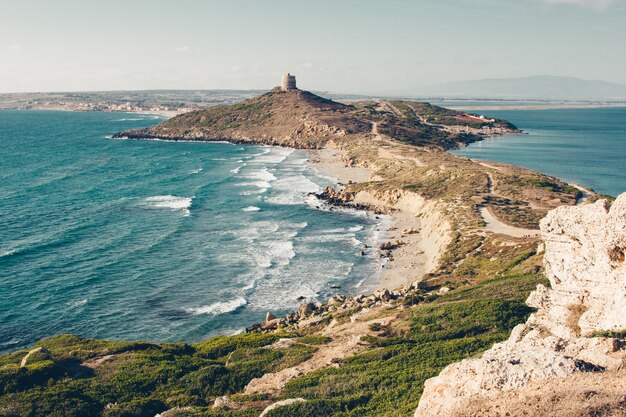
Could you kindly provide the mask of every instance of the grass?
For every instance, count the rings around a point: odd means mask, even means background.
[[[175,343],[159,344],[100,341],[64,335],[44,340],[37,344],[50,350],[51,355],[34,356],[26,367],[18,368],[26,350],[0,356],[0,416],[135,417],[149,416],[176,407],[193,407],[179,412],[179,416],[258,416],[263,408],[273,400],[263,396],[244,396],[240,394],[251,379],[295,365],[309,359],[319,347],[331,341],[328,337],[315,334],[301,336],[290,334],[252,334],[218,337],[194,344]],[[496,278],[484,278],[490,268],[479,267],[478,283],[462,286],[439,297],[426,297],[373,337],[365,338],[369,346],[364,352],[344,360],[336,367],[328,367],[292,380],[277,399],[302,397],[309,401],[275,409],[269,416],[411,416],[417,404],[426,379],[436,375],[448,364],[482,352],[496,342],[506,338],[513,326],[524,321],[531,310],[523,302],[530,290],[545,278],[536,274],[510,274]],[[215,397],[231,394],[244,410],[212,410],[211,405]],[[515,271],[533,259],[520,254],[518,258],[501,265],[501,270]],[[289,348],[271,349],[267,347],[281,337],[292,337],[295,341]],[[103,358],[109,358],[93,369],[85,366]]]
[[[194,345],[130,343],[99,341],[64,335],[44,340],[37,345],[44,346],[52,352],[52,360],[35,361],[23,368],[19,368],[19,361],[25,352],[1,356],[3,365],[0,369],[0,385],[2,389],[0,400],[0,416],[152,416],[173,406],[208,406],[215,397],[240,392],[251,379],[298,363],[309,358],[316,348],[299,344],[290,349],[268,349],[263,347],[278,339],[281,335],[246,334],[234,336],[214,338]],[[104,357],[110,358],[94,369],[87,368],[84,361]]]
[[[425,380],[438,374],[444,366],[486,350],[496,342],[505,339],[514,326],[526,320],[531,310],[523,301],[531,289],[539,282],[545,281],[540,275],[521,275],[488,280],[480,284],[450,292],[429,303],[422,303],[412,309],[391,331],[387,337],[371,337],[366,339],[372,347],[365,352],[344,360],[339,368],[327,368],[296,379],[287,384],[283,398],[301,397],[313,401],[282,408],[273,415],[279,416],[300,415],[357,416],[411,416],[417,406]],[[356,394],[360,394],[359,401],[347,404]]]

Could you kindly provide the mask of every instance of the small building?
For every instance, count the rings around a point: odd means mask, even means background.
[[[296,83],[296,78],[295,76],[288,73],[286,73],[282,76],[281,89],[282,91],[286,91],[297,90]]]

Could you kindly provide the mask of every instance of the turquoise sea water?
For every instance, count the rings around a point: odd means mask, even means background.
[[[363,278],[375,279],[380,267],[371,248],[362,257],[363,243],[375,241],[380,221],[365,214],[320,210],[307,194],[329,184],[331,180],[318,176],[305,164],[306,152],[280,148],[212,143],[174,143],[158,141],[113,140],[106,137],[125,129],[145,126],[159,122],[154,116],[121,114],[24,111],[0,111],[0,351],[17,349],[46,336],[67,332],[98,338],[195,341],[213,334],[235,332],[263,318],[267,309],[281,314],[297,305],[299,297],[321,300],[338,291],[330,285],[342,285],[342,291],[357,291]]]
[[[510,135],[492,138],[474,144],[452,152],[456,155],[485,160],[515,164],[536,170],[564,180],[592,188],[598,192],[615,196],[626,191],[626,107],[617,108],[565,109],[537,110],[507,110],[478,112],[494,117],[503,118],[512,122],[527,133],[522,135]]]

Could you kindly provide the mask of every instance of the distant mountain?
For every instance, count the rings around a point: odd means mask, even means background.
[[[452,82],[429,87],[414,91],[414,96],[421,96],[455,98],[486,98],[509,99],[543,99],[566,100],[626,100],[626,85],[602,81],[584,80],[571,77],[542,75],[519,78],[492,79]]]

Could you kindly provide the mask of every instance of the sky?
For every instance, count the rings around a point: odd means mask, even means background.
[[[288,71],[298,76],[298,87],[311,90],[350,93],[384,93],[424,87],[452,81],[551,74],[614,82],[626,84],[626,0],[216,0],[0,0],[0,92],[128,90],[149,89],[267,89],[279,84],[281,74]]]

